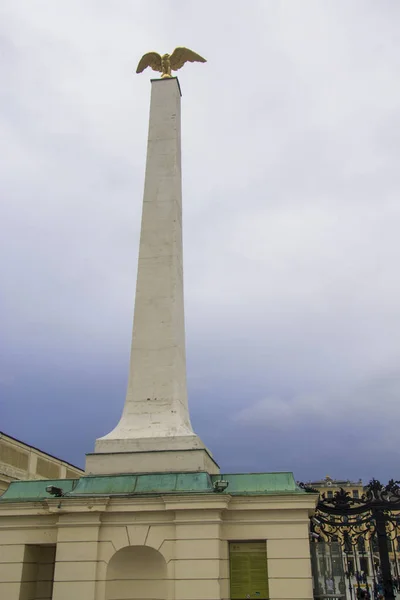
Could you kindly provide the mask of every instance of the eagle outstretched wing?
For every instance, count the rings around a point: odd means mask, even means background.
[[[173,52],[170,57],[170,65],[172,70],[178,70],[187,62],[201,62],[203,63],[207,61],[203,57],[191,50],[187,48],[183,47],[177,47]]]
[[[161,55],[156,52],[149,52],[142,56],[137,66],[136,73],[140,73],[144,71],[147,67],[151,67],[153,70],[157,71],[162,72],[161,59]]]

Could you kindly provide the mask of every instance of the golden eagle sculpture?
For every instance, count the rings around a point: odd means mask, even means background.
[[[154,71],[162,72],[161,78],[168,78],[172,77],[171,70],[176,71],[183,67],[186,62],[206,62],[206,59],[189,49],[184,47],[177,47],[171,55],[167,54],[161,55],[156,52],[151,52],[147,53],[141,58],[137,67],[136,73],[142,73],[147,67],[151,67]]]

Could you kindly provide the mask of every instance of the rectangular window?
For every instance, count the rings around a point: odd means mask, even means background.
[[[353,498],[355,499],[359,499],[359,491],[357,490],[353,490]]]
[[[330,553],[332,560],[332,575],[334,580],[337,578],[341,578],[343,573],[343,561],[341,545],[337,539],[334,543],[333,541],[329,544],[330,548]]]
[[[350,575],[354,575],[355,570],[354,567],[354,560],[351,558],[347,560],[347,568],[348,572]]]
[[[2,441],[0,444],[0,461],[24,471],[28,471],[29,454]]]
[[[329,498],[333,498],[333,491],[328,491],[327,493],[327,497]]]
[[[368,558],[366,557],[359,557],[360,567],[360,569],[361,573],[365,573],[368,577],[369,573],[369,565]]]
[[[38,456],[37,461],[37,466],[36,471],[37,475],[50,479],[56,479],[60,477],[60,469],[58,464],[49,461]]]
[[[268,583],[266,542],[229,542],[229,549],[230,573],[230,596],[231,600],[244,600],[249,599],[264,600],[268,600],[269,596]]]

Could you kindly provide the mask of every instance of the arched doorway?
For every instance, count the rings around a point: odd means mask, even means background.
[[[107,570],[107,576],[105,600],[145,600],[149,599],[156,600],[167,600],[167,565],[163,556],[155,549],[143,546],[128,546],[115,553],[109,563]]]

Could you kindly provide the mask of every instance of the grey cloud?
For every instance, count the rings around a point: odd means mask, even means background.
[[[60,414],[73,426],[65,408],[71,395],[74,406],[99,407],[96,424],[82,419],[81,454],[118,417],[123,400],[131,330],[146,143],[150,74],[133,76],[137,59],[147,50],[167,51],[182,42],[208,58],[208,64],[186,66],[179,75],[182,88],[185,282],[190,397],[194,423],[230,468],[294,468],[318,477],[337,460],[337,476],[348,476],[334,440],[314,432],[333,426],[358,444],[358,433],[351,434],[353,423],[362,423],[363,437],[373,441],[380,409],[396,417],[397,373],[400,350],[398,269],[400,110],[398,3],[392,2],[237,2],[233,11],[231,2],[138,2],[4,0],[0,22],[2,89],[0,95],[0,132],[4,142],[0,164],[0,249],[2,330],[0,386],[11,434],[19,436],[18,414],[29,402],[22,381],[33,361],[36,367],[29,380],[38,413],[49,405],[52,394],[60,398],[59,410],[48,413],[58,429]],[[395,418],[380,420],[379,442],[354,453],[350,470],[369,475],[397,470]],[[32,442],[69,459],[68,438],[62,430],[51,439],[39,428]],[[314,440],[301,463],[296,448],[303,438]],[[260,448],[268,454],[277,449],[273,462],[254,458]],[[43,382],[53,368],[57,374],[49,393]],[[87,366],[89,383],[83,383],[79,369]],[[77,378],[73,390],[66,386],[70,376]],[[223,440],[216,434],[223,428],[227,432]]]

